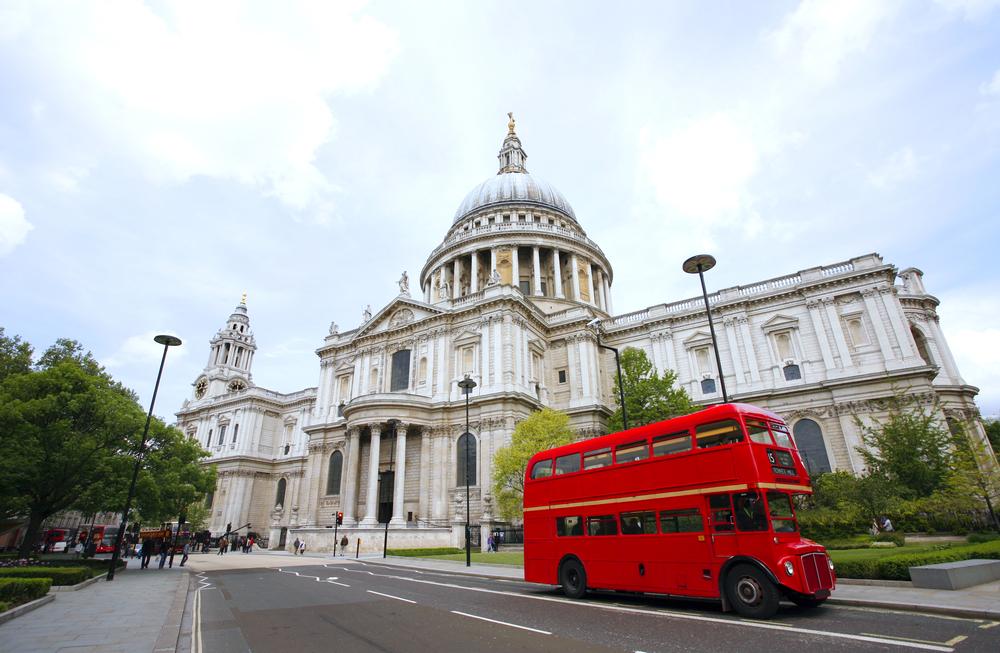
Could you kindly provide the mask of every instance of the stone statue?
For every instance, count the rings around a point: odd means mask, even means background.
[[[363,313],[363,321],[365,322],[370,321],[372,317],[372,313],[370,304],[364,308]]]
[[[511,135],[515,134],[515,120],[513,116],[512,112],[508,112],[509,121],[508,126],[509,134]]]
[[[450,299],[450,285],[448,281],[444,279],[439,281],[438,288],[438,299],[443,300]]]
[[[407,272],[404,270],[401,277],[398,282],[400,293],[402,295],[409,296],[409,284]]]
[[[329,335],[336,335],[338,332],[338,326],[336,322],[332,321],[329,326]]]
[[[490,275],[486,285],[488,286],[495,286],[500,284],[501,279],[500,274],[495,267]]]

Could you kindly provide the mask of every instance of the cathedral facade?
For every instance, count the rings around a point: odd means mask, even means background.
[[[810,471],[863,471],[857,421],[885,416],[888,400],[901,391],[924,398],[941,411],[940,419],[986,439],[974,401],[977,389],[964,383],[937,321],[938,300],[927,292],[918,268],[898,269],[873,253],[709,294],[721,359],[718,370],[702,297],[660,304],[618,316],[612,308],[613,267],[597,243],[589,239],[570,204],[558,190],[527,170],[526,157],[512,120],[499,154],[499,172],[474,188],[461,203],[442,242],[427,258],[412,292],[405,272],[397,298],[350,330],[340,331],[334,323],[318,345],[319,385],[286,395],[255,386],[251,372],[256,345],[244,300],[211,341],[208,362],[178,414],[178,427],[205,447],[218,471],[209,528],[216,535],[242,526],[267,536],[270,548],[284,548],[298,537],[312,550],[333,550],[336,513],[344,514],[338,532],[364,551],[380,551],[386,523],[392,548],[463,545],[467,510],[482,533],[500,524],[491,498],[492,455],[509,441],[516,423],[545,405],[567,413],[581,438],[601,434],[615,405],[615,357],[597,344],[642,348],[658,369],[676,371],[678,381],[698,404],[720,403],[723,380],[731,400],[762,405],[786,418]],[[476,384],[467,395],[458,384],[468,378]]]

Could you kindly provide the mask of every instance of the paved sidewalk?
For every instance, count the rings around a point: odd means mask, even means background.
[[[176,643],[180,617],[188,587],[188,572],[175,564],[174,568],[157,569],[152,567],[144,570],[130,568],[117,573],[113,582],[100,581],[79,591],[58,593],[55,600],[29,613],[0,625],[0,651],[7,653],[101,652],[108,653],[172,652]]]
[[[854,584],[848,580],[839,582],[829,602],[835,604],[862,606],[890,609],[926,612],[981,619],[1000,620],[1000,581],[956,591],[914,588],[908,583],[899,583],[891,585],[867,584]],[[363,559],[367,563],[384,564],[428,570],[522,580],[523,568],[503,565],[476,564],[466,567],[463,562],[437,561],[416,558],[390,557],[384,560],[380,557]]]

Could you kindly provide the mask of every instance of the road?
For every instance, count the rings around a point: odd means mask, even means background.
[[[1000,622],[830,605],[807,611],[785,603],[774,620],[750,621],[720,610],[718,603],[687,602],[656,597],[606,593],[590,594],[584,601],[567,600],[554,588],[513,581],[420,570],[347,560],[314,565],[202,572],[194,602],[194,652],[219,653],[250,651],[422,652],[517,651],[631,652],[692,651],[785,651],[789,650],[995,652],[1000,649]]]

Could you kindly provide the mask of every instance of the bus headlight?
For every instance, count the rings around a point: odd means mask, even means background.
[[[834,564],[831,558],[828,555],[828,563],[829,569],[831,572],[835,570]]]
[[[784,567],[785,571],[788,576],[794,576],[794,566],[791,560],[784,561]]]

